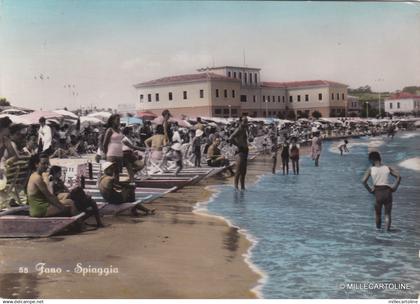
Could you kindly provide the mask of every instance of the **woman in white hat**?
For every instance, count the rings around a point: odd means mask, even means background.
[[[197,129],[195,132],[195,136],[192,143],[193,151],[194,157],[195,155],[195,167],[201,167],[201,152],[202,136],[204,132],[201,129]]]

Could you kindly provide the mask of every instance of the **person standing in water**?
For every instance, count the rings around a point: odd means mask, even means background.
[[[283,175],[287,174],[288,176],[289,172],[289,156],[290,158],[289,151],[289,144],[287,140],[283,143],[282,148],[281,156],[282,160],[282,167]]]
[[[290,158],[292,162],[293,173],[296,175],[299,175],[299,164],[300,148],[299,144],[297,142],[297,138],[295,137],[294,136],[291,140],[292,143],[290,147]]]
[[[400,184],[401,178],[400,174],[394,169],[388,166],[382,164],[380,153],[375,151],[369,153],[369,160],[373,165],[366,172],[363,177],[362,182],[368,191],[375,194],[376,201],[375,205],[376,223],[377,230],[381,228],[381,218],[382,208],[384,205],[385,220],[385,224],[387,231],[390,231],[391,223],[392,197],[392,192],[395,192]],[[390,176],[394,176],[395,182],[391,186],[389,182]],[[369,177],[372,177],[373,189],[368,183]]]
[[[344,143],[340,144],[338,147],[341,157],[343,154],[343,152],[349,152],[348,147],[347,149],[348,140],[346,139],[345,138]]]
[[[239,123],[239,127],[235,130],[229,138],[229,142],[236,146],[238,150],[237,149],[236,156],[236,166],[234,182],[235,189],[239,190],[238,186],[239,180],[241,184],[241,190],[245,190],[245,179],[247,171],[247,162],[249,149],[248,146],[248,121],[246,116],[242,116],[244,117],[240,117]]]
[[[313,131],[313,135],[311,149],[311,154],[312,160],[316,161],[315,162],[315,166],[318,167],[319,165],[319,159],[322,149],[322,140],[320,135],[320,131],[317,130]]]

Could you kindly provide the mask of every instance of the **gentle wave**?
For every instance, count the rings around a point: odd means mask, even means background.
[[[407,159],[403,161],[398,164],[399,166],[404,168],[416,171],[420,171],[420,157],[415,157],[413,158]]]
[[[409,133],[407,134],[403,134],[400,136],[398,137],[405,139],[407,139],[415,137],[420,136],[420,133]]]

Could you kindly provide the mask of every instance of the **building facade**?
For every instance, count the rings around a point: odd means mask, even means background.
[[[358,117],[361,115],[362,107],[362,106],[360,103],[358,98],[357,97],[348,95],[347,98],[347,116],[351,116]]]
[[[391,96],[389,99],[385,100],[385,112],[392,114],[399,113],[420,113],[420,96],[415,95],[407,93],[402,93]]]
[[[294,82],[261,82],[260,69],[255,68],[224,66],[225,67],[207,68],[199,69],[197,74],[182,75],[162,78],[134,85],[138,95],[137,109],[142,111],[147,110],[158,114],[165,109],[170,109],[174,116],[182,115],[191,116],[237,117],[241,115],[247,115],[253,117],[288,117],[292,111],[295,117],[310,117],[314,111],[320,112],[324,117],[335,116],[345,116],[347,107],[347,85],[334,82],[321,80]]]

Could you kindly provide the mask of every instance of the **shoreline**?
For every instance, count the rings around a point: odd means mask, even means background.
[[[209,201],[214,194],[211,187],[232,183],[232,178],[221,178],[216,176],[203,181],[197,185],[188,186],[146,205],[157,208],[157,215],[145,217],[105,217],[106,228],[82,233],[63,234],[43,239],[0,239],[0,297],[7,298],[137,298],[141,299],[196,298],[210,299],[223,298],[257,298],[261,296],[257,288],[263,276],[251,266],[250,252],[255,245],[252,239],[247,236],[246,232],[232,225],[225,219],[210,214],[197,214],[194,210],[197,204]],[[95,267],[118,267],[119,273],[110,275],[106,277],[94,275],[83,276],[71,272],[78,263]],[[255,168],[257,173],[247,175],[248,186],[260,174],[266,164],[272,164],[259,158],[250,162],[249,168]],[[63,274],[38,274],[34,268],[38,262],[43,262],[50,267],[63,267]],[[29,273],[19,273],[19,267],[28,267]],[[68,274],[65,267],[71,270]]]

